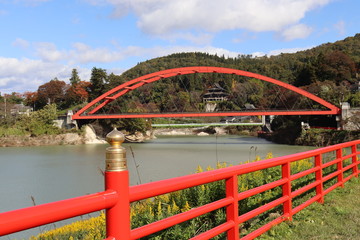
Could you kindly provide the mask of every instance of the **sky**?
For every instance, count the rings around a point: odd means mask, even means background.
[[[243,54],[250,54],[254,56],[273,55],[284,53],[291,53],[315,47],[324,43],[334,42],[360,33],[360,0],[0,0],[0,93],[24,92],[37,90],[39,86],[55,78],[68,82],[73,68],[77,69],[81,80],[89,81],[92,67],[104,68],[109,73],[120,74],[141,62],[158,57],[180,52],[204,52],[229,57],[236,57]]]

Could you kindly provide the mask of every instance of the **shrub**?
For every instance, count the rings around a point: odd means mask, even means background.
[[[150,223],[191,209],[220,199],[225,197],[225,185],[224,180],[203,185],[166,194],[149,199],[133,203],[131,206],[131,227],[136,228]],[[142,239],[188,239],[198,234],[214,227],[224,222],[226,218],[225,209],[218,209],[218,210],[198,217]],[[31,238],[31,240],[66,239],[105,239],[104,220],[104,214],[89,220],[98,224],[98,226],[92,226],[98,230],[94,230],[86,221],[77,222],[59,229],[52,230]],[[281,178],[281,167],[279,166],[238,176],[239,192],[245,191],[267,183],[275,181]],[[281,186],[273,189],[243,200],[240,203],[239,215],[252,210],[277,198],[282,195]],[[245,232],[256,229],[261,222],[268,218],[271,213],[282,211],[281,206],[272,211],[262,215],[255,219],[243,224],[242,231]],[[313,165],[312,160],[306,159],[292,163],[293,174],[311,168]],[[304,177],[298,185],[304,184],[312,178],[310,177]],[[216,169],[227,167],[226,163],[217,163]],[[225,239],[223,234],[212,239]],[[201,172],[204,170],[199,166],[196,172]],[[268,154],[267,159],[272,158],[272,154]],[[94,234],[103,233],[98,238]],[[210,166],[206,170],[213,170]],[[256,162],[261,159],[257,157]]]

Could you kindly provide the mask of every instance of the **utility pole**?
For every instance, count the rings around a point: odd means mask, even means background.
[[[7,107],[6,97],[4,96],[5,110],[5,120],[7,116],[7,109],[6,111]]]

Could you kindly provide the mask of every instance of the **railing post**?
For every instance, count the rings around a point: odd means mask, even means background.
[[[236,240],[240,238],[239,236],[239,232],[238,201],[238,179],[237,175],[235,175],[230,178],[226,180],[226,197],[233,197],[233,203],[226,207],[226,212],[227,222],[233,221],[234,223],[234,227],[227,231],[227,239],[230,240]]]
[[[118,202],[112,207],[106,210],[106,225],[107,239],[126,240],[130,239],[130,213],[129,190],[129,175],[127,167],[126,150],[121,145],[124,140],[124,135],[115,128],[115,129],[106,136],[106,140],[111,146],[106,149],[106,159],[105,182],[105,188],[108,190],[113,190],[117,192],[118,196]]]
[[[323,184],[323,177],[322,160],[322,154],[319,154],[315,156],[315,167],[319,167],[319,171],[318,169],[315,173],[315,180],[320,182],[316,187],[316,195],[319,195],[320,197],[318,201],[319,203],[323,204],[324,202]]]
[[[291,179],[291,173],[290,162],[288,162],[282,165],[282,177],[283,179],[287,179],[287,181],[286,183],[282,185],[282,190],[283,196],[287,196],[288,198],[288,200],[284,202],[283,207],[283,211],[284,215],[287,215],[289,220],[292,220],[292,208],[291,189],[291,182],[290,177]]]
[[[356,165],[352,168],[352,171],[355,177],[358,177],[359,175],[359,169],[358,164]],[[351,150],[352,154],[355,154],[357,151],[357,144],[355,144],[351,146]],[[358,162],[358,158],[357,155],[353,155],[355,156],[352,156],[352,163],[356,163]]]
[[[343,160],[342,160],[337,163],[337,170],[339,173],[337,179],[338,179],[338,183],[341,183],[341,187],[344,187],[343,176]],[[342,148],[336,150],[336,158],[338,159],[342,159],[343,155],[343,153]]]

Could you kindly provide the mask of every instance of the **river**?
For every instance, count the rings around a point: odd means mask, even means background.
[[[79,196],[104,190],[103,178],[101,172],[104,168],[106,143],[99,145],[71,145],[34,147],[0,148],[0,212],[31,206],[35,204],[40,204]],[[257,156],[264,158],[270,151],[276,157],[313,149],[311,147],[282,145],[272,143],[256,137],[240,136],[231,136],[192,136],[162,137],[140,144],[124,144],[127,154],[131,185],[175,177],[194,173],[199,165],[204,169],[208,166],[215,166],[217,161],[235,165],[248,160],[253,160]],[[0,240],[26,238],[30,235],[36,234],[41,230],[50,228],[51,226],[36,228],[8,236],[0,237]],[[56,223],[57,227],[65,223]]]

